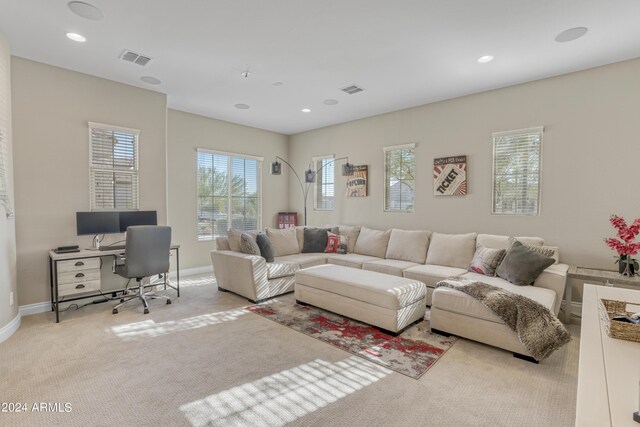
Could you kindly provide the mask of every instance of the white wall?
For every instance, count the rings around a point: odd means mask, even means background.
[[[344,196],[345,181],[336,167],[336,209],[332,212],[314,212],[312,196],[308,204],[310,224],[351,223],[383,228],[422,228],[451,233],[474,231],[500,234],[541,236],[549,243],[560,247],[562,260],[570,264],[614,269],[613,252],[604,245],[603,238],[615,234],[608,222],[609,214],[617,213],[631,219],[640,216],[640,203],[638,197],[640,146],[637,123],[640,104],[640,60],[633,60],[589,70],[395,112],[295,135],[290,138],[290,158],[299,172],[306,169],[311,156],[334,154],[338,157],[349,155],[351,163],[369,165],[369,198],[348,198]],[[491,216],[492,132],[526,128],[540,125],[545,127],[543,150],[541,215],[536,217]],[[383,213],[383,146],[401,144],[416,141],[417,182],[415,213]],[[434,158],[467,154],[469,195],[462,197],[433,197],[432,171]],[[301,192],[290,177],[290,199],[292,208],[302,212]],[[573,283],[580,295],[579,283]]]
[[[139,129],[140,210],[158,210],[158,223],[166,223],[166,95],[67,70],[20,58],[12,57],[13,114],[17,254],[19,300],[21,305],[50,301],[47,260],[48,249],[67,244],[77,244],[88,248],[91,240],[90,236],[76,237],[75,211],[89,211],[88,121]],[[121,239],[123,235],[108,235],[104,243]]]
[[[16,272],[16,253],[15,222],[13,218],[7,218],[7,211],[0,206],[0,332],[6,326],[10,324],[18,325],[18,310]],[[14,202],[13,185],[13,147],[11,119],[11,101],[10,48],[7,40],[4,35],[0,32],[0,132],[2,133],[6,156],[5,163],[8,185],[10,204]],[[9,302],[12,291],[14,295],[13,306]],[[0,341],[7,336],[10,331],[5,334],[0,334]]]
[[[263,206],[262,223],[263,227],[275,227],[278,211],[286,210],[288,205],[287,177],[286,172],[281,176],[270,176],[270,163],[275,160],[275,155],[287,158],[288,138],[284,135],[169,109],[168,114],[168,182],[169,222],[173,230],[173,240],[181,245],[181,268],[207,267],[211,265],[209,252],[215,248],[215,243],[211,241],[199,242],[197,236],[196,189],[196,149],[201,148],[264,157],[262,172]]]

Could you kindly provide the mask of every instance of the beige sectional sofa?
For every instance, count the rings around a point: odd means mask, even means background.
[[[425,283],[427,287],[426,305],[431,306],[431,325],[435,329],[476,340],[523,354],[528,355],[511,330],[507,328],[501,320],[480,303],[469,296],[451,288],[439,288],[434,292],[437,283],[445,278],[462,277],[482,281],[530,298],[544,305],[557,315],[564,295],[568,265],[558,263],[558,248],[554,248],[556,263],[548,268],[537,278],[532,286],[516,286],[499,277],[490,277],[467,271],[475,252],[476,244],[491,248],[507,249],[510,245],[509,236],[470,233],[462,234],[446,234],[422,230],[412,231],[395,229],[387,230],[376,230],[365,227],[339,226],[339,233],[349,237],[347,254],[300,253],[303,243],[303,226],[289,231],[271,230],[276,255],[274,263],[266,263],[264,258],[231,251],[228,238],[217,238],[217,249],[210,253],[219,290],[228,290],[243,296],[255,302],[293,291],[296,270],[326,263],[367,270],[413,279]],[[541,246],[545,243],[541,237],[515,237],[522,242],[534,246]],[[298,248],[293,247],[291,234],[288,234],[288,245],[279,244],[279,234],[296,233]]]

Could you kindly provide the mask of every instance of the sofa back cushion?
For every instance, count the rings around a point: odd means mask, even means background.
[[[426,259],[426,263],[430,264],[467,269],[474,255],[476,246],[477,233],[459,234],[447,234],[432,232]]]
[[[499,235],[485,234],[478,234],[477,239],[477,244],[488,248],[501,249],[508,249],[511,247],[510,236]],[[544,243],[544,239],[537,237],[516,237],[516,239],[523,243],[533,246],[542,246]]]
[[[386,254],[391,230],[386,230],[386,231],[371,229],[364,227],[362,227],[355,244],[354,253],[362,255],[366,255],[380,258],[384,258]]]
[[[216,245],[216,250],[231,250],[230,248],[229,241],[228,237],[227,237],[221,236],[223,237],[218,237],[215,239]]]
[[[300,253],[297,237],[297,232],[296,228],[278,229],[266,228],[266,234],[272,244],[276,257],[296,254]]]
[[[413,231],[396,229],[392,229],[391,231],[385,258],[390,259],[401,260],[424,264],[426,259],[430,233],[429,231],[417,230]]]
[[[237,252],[241,252],[240,243],[240,238],[243,233],[249,234],[251,236],[255,239],[258,233],[258,230],[250,231],[244,231],[237,229],[232,228],[228,230],[228,240],[229,246],[231,250]]]

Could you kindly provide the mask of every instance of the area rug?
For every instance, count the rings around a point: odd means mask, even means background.
[[[430,333],[427,319],[413,326],[399,336],[395,337],[384,333],[372,326],[314,307],[296,304],[293,300],[276,299],[246,308],[250,311],[259,315],[353,354],[415,379],[419,379],[456,341],[457,337],[446,337]]]

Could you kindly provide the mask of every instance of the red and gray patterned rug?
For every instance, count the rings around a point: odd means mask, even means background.
[[[455,343],[456,337],[445,337],[429,332],[428,319],[418,323],[396,337],[384,333],[372,326],[314,307],[296,304],[293,299],[285,298],[271,300],[265,303],[247,307],[249,311],[356,355],[417,380]]]

